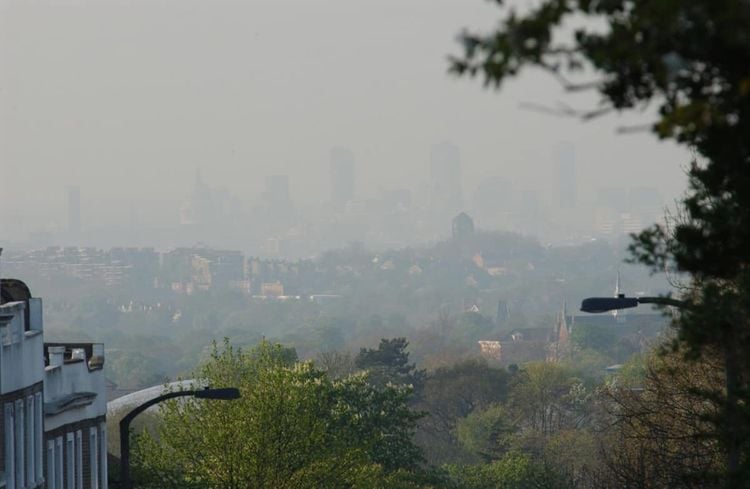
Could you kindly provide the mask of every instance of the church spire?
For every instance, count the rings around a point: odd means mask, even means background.
[[[620,271],[618,270],[617,273],[614,294],[615,299],[621,295],[621,282]],[[618,315],[618,311],[619,310],[615,309],[612,312],[612,316],[616,318]]]

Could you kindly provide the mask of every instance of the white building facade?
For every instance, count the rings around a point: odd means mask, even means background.
[[[3,281],[0,289],[3,299],[0,303],[0,429],[0,488],[11,489],[33,489],[44,486],[44,446],[43,389],[44,367],[42,324],[42,305],[40,299],[27,297],[13,297],[13,285]]]
[[[44,395],[44,407],[46,454],[45,475],[48,489],[107,489],[106,403],[106,388],[103,368],[104,362],[104,348],[102,344],[82,343],[51,344],[45,344]]]
[[[102,344],[85,343],[43,344],[42,300],[32,297],[26,285],[17,280],[2,279],[0,286],[0,489],[107,489],[106,408],[106,391],[104,373],[104,349]]]

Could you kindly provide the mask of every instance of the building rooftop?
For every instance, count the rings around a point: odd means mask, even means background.
[[[56,360],[51,360],[51,356],[62,354],[62,364],[68,364],[86,362],[89,371],[103,369],[104,363],[104,345],[101,343],[44,343],[44,363],[46,367],[55,366],[60,365]]]

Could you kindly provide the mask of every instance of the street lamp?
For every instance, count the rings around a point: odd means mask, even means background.
[[[619,294],[615,297],[591,297],[583,300],[581,306],[581,311],[589,313],[602,313],[610,311],[636,307],[640,304],[655,304],[671,306],[679,308],[684,308],[689,307],[687,303],[683,301],[667,297],[627,297],[623,294]]]
[[[615,297],[594,297],[583,299],[580,311],[592,313],[600,313],[620,309],[635,307],[640,304],[648,303],[672,306],[682,309],[689,309],[693,307],[690,303],[666,297],[649,297],[629,298],[620,293]],[[731,427],[736,425],[738,415],[737,406],[739,402],[738,395],[740,380],[739,376],[738,353],[730,344],[725,346],[723,351],[725,366],[725,386],[727,399],[726,416],[728,420],[727,425]],[[741,462],[741,449],[739,440],[736,432],[730,429],[725,433],[727,446],[726,460],[731,485],[738,475]]]
[[[132,482],[130,477],[129,454],[130,447],[129,438],[129,428],[130,424],[135,417],[150,407],[165,400],[178,397],[191,396],[200,399],[232,400],[240,398],[240,391],[236,388],[226,388],[212,389],[207,387],[203,389],[170,392],[147,401],[133,409],[123,417],[119,424],[120,436],[121,476],[121,489],[132,489]]]

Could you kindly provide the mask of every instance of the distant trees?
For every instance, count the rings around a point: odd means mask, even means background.
[[[527,364],[513,374],[506,399],[472,411],[456,421],[457,442],[467,451],[477,456],[481,464],[458,458],[445,466],[458,487],[545,487],[606,489],[633,488],[716,488],[725,486],[724,450],[713,434],[715,417],[721,415],[722,365],[716,355],[706,355],[700,362],[687,362],[681,351],[661,353],[658,349],[644,359],[634,358],[621,372],[593,388],[586,387],[570,368],[550,363]]]
[[[418,488],[449,489],[544,488],[587,489],[699,487],[712,488],[722,485],[723,449],[711,436],[715,416],[721,414],[721,366],[715,357],[687,363],[680,352],[634,359],[617,374],[598,384],[580,377],[573,366],[544,362],[525,364],[508,371],[476,358],[428,372],[419,371],[409,361],[405,339],[383,339],[376,349],[362,349],[355,359],[345,353],[322,353],[315,362],[299,362],[293,349],[264,341],[250,350],[214,346],[210,359],[194,374],[214,386],[239,386],[243,398],[233,401],[188,401],[163,403],[159,414],[146,419],[149,431],[138,436],[134,460],[139,488],[223,488],[228,487],[291,488]],[[413,376],[420,378],[418,396],[412,396]]]
[[[511,453],[502,458],[486,464],[478,465],[457,465],[448,467],[448,472],[456,487],[463,489],[567,489],[569,486],[555,474],[542,465],[537,463],[529,456],[517,453]]]
[[[504,406],[497,404],[482,410],[477,410],[470,413],[456,425],[457,438],[461,445],[474,454],[480,457],[486,462],[500,459],[510,448],[511,436],[516,430],[511,417]]]
[[[495,487],[577,487],[598,488],[597,474],[600,464],[593,419],[593,406],[596,398],[575,376],[573,371],[567,367],[552,363],[529,363],[514,373],[508,385],[509,391],[505,400],[475,410],[456,422],[457,439],[464,449],[476,455],[482,463],[476,464],[455,463],[448,465],[448,470],[462,487],[490,488]]]
[[[593,289],[580,284],[593,276],[596,284],[609,283],[615,275],[603,266],[588,270],[578,265],[590,256],[590,245],[569,247],[564,251],[543,248],[532,240],[508,233],[479,232],[469,241],[474,250],[484,250],[485,269],[478,266],[473,252],[465,257],[440,245],[378,253],[359,248],[331,252],[315,261],[274,263],[275,268],[305,268],[298,278],[303,281],[303,289],[342,295],[325,303],[307,300],[265,301],[251,299],[237,291],[196,290],[190,295],[175,292],[163,285],[134,297],[131,287],[105,286],[87,282],[69,288],[69,284],[45,278],[49,294],[45,318],[49,333],[105,342],[108,352],[109,378],[122,387],[140,388],[188,374],[198,363],[209,356],[211,340],[230,337],[235,346],[254,346],[264,337],[295,347],[302,359],[315,358],[320,352],[351,351],[355,357],[362,345],[375,349],[380,338],[409,337],[410,359],[422,368],[446,367],[477,353],[477,340],[504,336],[512,329],[551,324],[549,319],[560,307],[562,290],[557,278],[565,278],[564,292],[573,298]],[[500,324],[493,324],[498,297],[512,306]],[[462,312],[462,299],[476,299],[481,312]],[[653,288],[646,277],[633,274],[628,277],[643,289]],[[521,362],[541,353],[535,350],[512,361]],[[506,271],[492,276],[486,268],[492,266]],[[603,243],[598,246],[614,255],[611,245]]]

